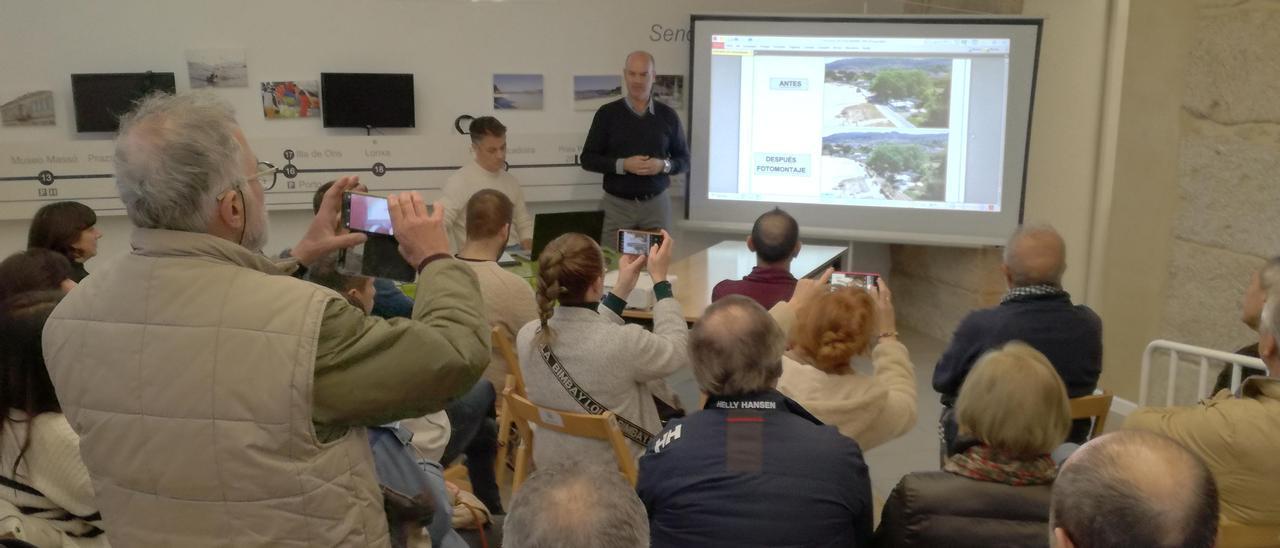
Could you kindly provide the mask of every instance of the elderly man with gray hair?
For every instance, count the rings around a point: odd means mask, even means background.
[[[579,461],[568,461],[539,469],[523,483],[513,499],[503,527],[503,546],[507,548],[646,548],[650,546],[649,524],[644,508],[634,491],[617,470]]]
[[[1005,248],[1001,270],[1009,289],[998,306],[971,312],[958,326],[947,349],[937,363],[932,382],[934,389],[940,393],[943,408],[939,426],[943,455],[949,455],[958,433],[953,408],[958,392],[968,373],[982,355],[1011,341],[1023,341],[1046,356],[1061,377],[1071,398],[1090,395],[1095,390],[1102,366],[1102,326],[1100,317],[1086,305],[1073,305],[1070,295],[1062,288],[1062,277],[1066,269],[1066,250],[1064,241],[1055,229],[1047,225],[1023,225],[1013,234]],[[1090,426],[1089,420],[1074,423],[1067,441],[1085,443]]]
[[[228,103],[209,93],[149,96],[122,119],[115,154],[117,188],[133,225],[131,252],[98,271],[55,309],[44,330],[44,354],[65,415],[80,438],[80,452],[92,478],[98,503],[114,546],[389,546],[388,529],[364,426],[424,415],[468,390],[489,363],[488,327],[476,278],[469,268],[449,256],[441,207],[430,213],[416,193],[389,197],[391,218],[403,257],[415,266],[422,279],[412,318],[385,319],[367,316],[336,292],[289,276],[301,264],[311,264],[335,249],[360,243],[365,236],[339,233],[340,195],[359,186],[355,177],[340,178],[326,193],[320,209],[288,262],[277,263],[260,253],[268,235],[265,192],[274,181],[274,167],[256,161]]]
[[[1217,480],[1223,520],[1246,525],[1280,526],[1280,474],[1276,474],[1276,456],[1280,454],[1280,375],[1280,292],[1273,288],[1269,293],[1261,314],[1259,329],[1259,353],[1268,370],[1268,375],[1248,378],[1240,387],[1238,396],[1224,390],[1194,406],[1159,408],[1138,408],[1127,418],[1124,428],[1158,433],[1173,439],[1200,457]]]
[[[703,410],[668,424],[640,460],[637,490],[648,511],[653,546],[870,546],[873,506],[867,468],[858,444],[819,420],[775,389],[786,341],[782,329],[760,305],[746,296],[730,295],[711,305],[689,333],[689,353],[698,383],[708,398]]]

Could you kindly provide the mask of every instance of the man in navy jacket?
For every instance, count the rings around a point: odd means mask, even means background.
[[[637,490],[648,511],[652,547],[805,546],[870,547],[873,513],[868,471],[858,444],[822,423],[796,403],[775,390],[786,340],[780,328],[759,304],[746,297],[734,294],[711,305],[689,334],[689,353],[699,385],[709,396],[704,410],[668,424],[640,461]]]
[[[972,312],[959,325],[948,348],[937,363],[932,381],[934,389],[941,394],[943,409],[940,426],[945,452],[956,438],[956,427],[951,407],[966,376],[981,355],[1014,340],[1023,341],[1042,353],[1049,359],[1061,377],[1071,398],[1090,395],[1095,390],[1102,366],[1102,329],[1100,317],[1085,305],[1072,305],[1069,294],[1061,288],[1061,280],[1066,267],[1064,242],[1054,228],[1041,225],[1031,225],[1018,228],[1005,248],[1002,270],[1010,289],[998,306]],[[1083,444],[1089,428],[1089,420],[1076,421],[1068,440]]]

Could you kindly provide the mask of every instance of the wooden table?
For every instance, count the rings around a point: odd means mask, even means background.
[[[756,265],[756,255],[747,248],[745,241],[724,241],[671,264],[669,268],[669,275],[674,276],[673,286],[675,298],[681,303],[684,318],[689,322],[695,322],[710,303],[714,285],[725,279],[740,279],[749,274]],[[837,263],[846,251],[846,247],[811,245],[802,245],[799,255],[792,261],[791,272],[796,278],[815,277],[827,267]],[[652,320],[652,310],[627,309],[622,316],[629,319]]]

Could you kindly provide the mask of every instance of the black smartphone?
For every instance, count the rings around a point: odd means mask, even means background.
[[[618,231],[617,249],[623,254],[636,255],[647,255],[653,246],[661,244],[663,238],[661,233],[626,229],[622,229]]]
[[[390,236],[394,235],[390,217],[387,198],[364,193],[348,192],[343,194],[342,218],[343,226],[353,231]]]
[[[874,288],[878,288],[878,281],[880,277],[879,273],[857,272],[833,272],[830,279],[831,286],[836,287],[844,287],[851,286],[858,287],[869,291]]]
[[[414,282],[417,277],[416,267],[408,263],[399,252],[398,243],[393,237],[379,234],[369,234],[365,243],[353,248],[340,250],[337,263],[337,271],[347,275],[389,279],[409,283]]]

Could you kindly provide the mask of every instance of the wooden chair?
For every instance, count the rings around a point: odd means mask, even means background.
[[[508,386],[504,392],[505,408],[509,410],[519,431],[522,442],[517,451],[514,476],[512,486],[512,495],[516,493],[528,474],[533,451],[534,437],[530,424],[536,424],[538,428],[579,437],[602,440],[609,443],[618,462],[618,469],[633,487],[636,483],[638,472],[634,458],[630,452],[627,439],[623,435],[613,413],[607,411],[601,415],[574,413],[540,407],[519,395],[515,394],[512,386]]]
[[[514,390],[517,395],[527,397],[523,378],[520,368],[518,358],[507,330],[501,326],[495,326],[491,332],[492,344],[507,364],[508,372],[505,383],[504,394],[507,388]],[[511,440],[511,434],[514,422],[502,397],[497,400],[498,408],[497,418],[498,456],[495,463],[496,471],[496,479],[499,484],[505,483],[507,471],[510,465],[511,453],[510,444],[519,443],[519,439]]]
[[[1221,548],[1249,548],[1272,547],[1280,546],[1280,527],[1272,526],[1247,526],[1224,521],[1219,523],[1216,547]]]
[[[1113,398],[1113,392],[1104,389],[1100,395],[1092,395],[1069,399],[1071,420],[1084,419],[1093,419],[1093,425],[1089,433],[1089,438],[1091,439],[1103,433]]]

